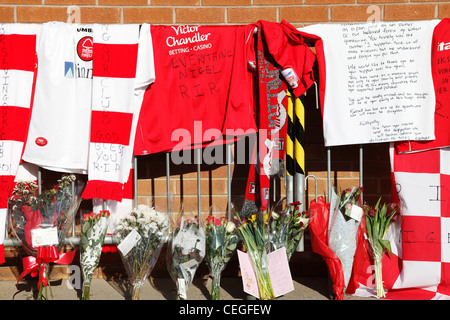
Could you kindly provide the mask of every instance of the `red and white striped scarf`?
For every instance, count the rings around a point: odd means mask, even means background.
[[[0,52],[2,52],[0,62],[0,75],[1,99],[0,114],[1,122],[0,129],[0,177],[1,181],[0,198],[0,263],[4,263],[4,249],[5,229],[8,199],[12,190],[26,140],[31,113],[37,67],[36,52],[36,38],[40,28],[36,25],[8,24],[0,24]]]
[[[96,199],[93,199],[93,212],[99,212],[102,210],[108,210],[110,213],[110,218],[108,219],[108,223],[107,234],[112,235],[116,233],[116,227],[118,220],[129,214],[134,208],[134,197],[136,191],[134,187],[134,169],[131,169],[128,180],[124,185],[123,197],[121,201]],[[104,244],[102,250],[104,252],[117,252],[117,244]]]
[[[121,201],[124,194],[124,185],[128,180],[132,166],[133,149],[137,119],[140,111],[143,94],[148,85],[154,81],[154,70],[150,27],[147,23],[140,26],[136,24],[126,25],[105,25],[95,24],[93,30],[93,40],[94,44],[93,57],[93,73],[91,127],[90,145],[88,171],[88,182],[82,197],[86,199],[97,199]]]

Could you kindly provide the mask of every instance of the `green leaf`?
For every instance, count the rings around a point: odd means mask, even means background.
[[[384,240],[380,240],[380,242],[384,249],[386,249],[391,256],[392,254],[390,241],[388,240],[382,239]]]
[[[384,235],[386,228],[386,219],[387,207],[384,203],[380,211],[380,235],[381,237]]]
[[[372,239],[373,235],[372,234],[373,229],[372,231],[373,225],[372,218],[370,216],[366,215],[366,227],[369,238]]]
[[[84,223],[82,227],[82,231],[83,233],[87,233],[90,228],[90,225],[88,223]]]
[[[373,234],[373,238],[375,239],[379,239],[380,238],[379,235],[379,225],[375,218],[374,220],[372,230]]]

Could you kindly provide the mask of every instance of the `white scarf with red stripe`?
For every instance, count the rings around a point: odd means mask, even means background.
[[[121,201],[96,199],[93,199],[93,212],[99,213],[102,210],[108,210],[111,214],[108,220],[108,225],[107,234],[115,234],[116,230],[115,228],[117,224],[118,220],[127,215],[133,210],[134,204],[134,197],[135,193],[134,184],[134,170],[131,168],[128,180],[124,185],[123,197]],[[111,248],[108,249],[111,251]]]
[[[121,201],[124,194],[124,185],[128,180],[132,166],[133,149],[136,126],[144,92],[148,85],[153,82],[155,77],[150,27],[147,23],[140,26],[136,24],[126,25],[105,25],[95,24],[93,30],[94,51],[93,56],[93,71],[91,129],[88,171],[88,182],[83,195],[84,199],[98,198],[97,199]]]
[[[0,263],[4,263],[4,249],[5,229],[8,199],[12,191],[14,181],[19,165],[27,136],[29,122],[31,114],[34,83],[36,75],[36,39],[40,29],[38,25],[2,24],[0,28],[0,51],[2,55],[0,62],[0,92],[2,104],[0,108],[0,169],[1,188],[0,193]]]

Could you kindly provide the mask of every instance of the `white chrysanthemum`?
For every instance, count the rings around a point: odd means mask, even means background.
[[[226,231],[229,233],[233,232],[235,228],[235,224],[231,221],[228,221],[226,227]]]
[[[156,212],[155,216],[155,220],[158,225],[165,226],[168,224],[168,218],[166,214],[160,212]]]
[[[151,212],[151,208],[149,206],[145,205],[141,205],[143,204],[139,205],[138,206],[136,212],[137,212],[142,215],[149,216]]]
[[[126,216],[124,220],[125,220],[124,222],[128,224],[131,224],[136,223],[136,219],[133,215],[130,215]]]
[[[117,232],[121,232],[124,228],[124,226],[121,220],[116,224],[115,230],[116,229]]]
[[[144,226],[150,222],[150,221],[147,217],[141,216],[136,219],[137,224],[142,227],[143,226]]]

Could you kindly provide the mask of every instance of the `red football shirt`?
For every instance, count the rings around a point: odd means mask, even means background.
[[[240,26],[151,26],[155,65],[156,81],[148,87],[144,97],[136,132],[134,151],[136,156],[173,150],[213,141],[238,129],[242,135],[256,132],[253,90],[253,72],[248,66],[248,60],[255,61],[254,41],[253,36],[255,25],[244,25]]]
[[[396,143],[395,146],[397,152],[410,152],[421,151],[450,146],[450,83],[449,79],[450,73],[450,18],[445,18],[435,28],[433,34],[431,58],[431,67],[436,99],[435,116],[435,140],[427,141],[404,141]]]

